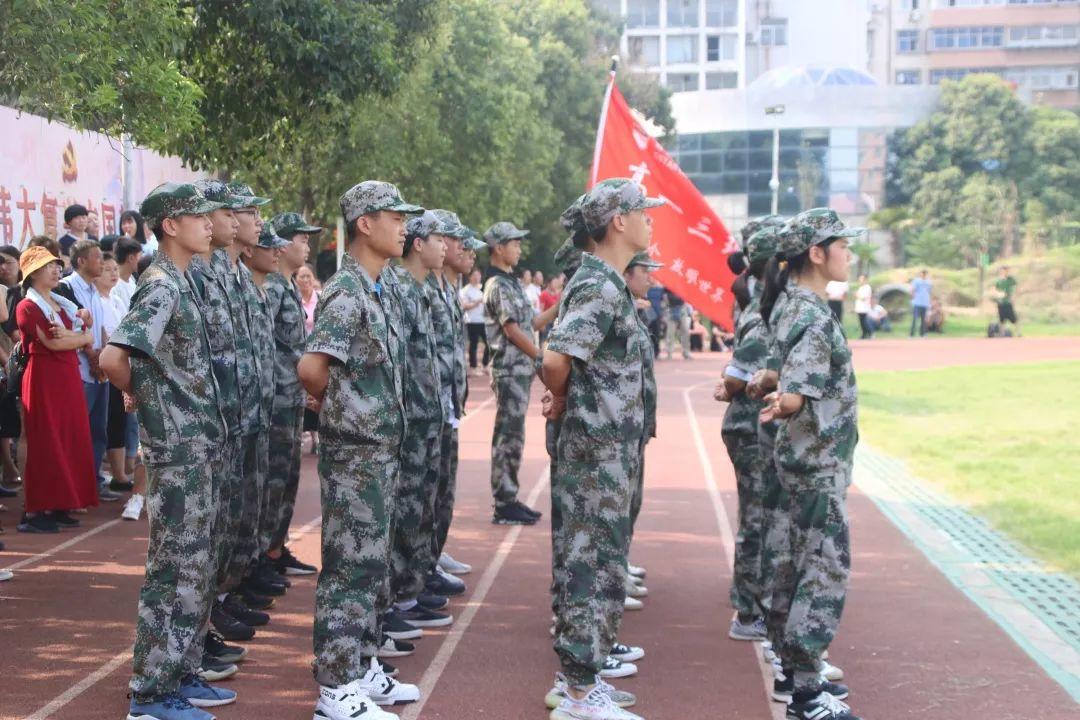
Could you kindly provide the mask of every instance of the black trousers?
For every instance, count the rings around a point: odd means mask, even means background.
[[[474,369],[477,367],[477,352],[479,343],[483,341],[484,349],[482,359],[482,364],[485,368],[489,363],[489,349],[487,344],[484,323],[468,323],[467,327],[469,347],[469,357],[470,367]]]

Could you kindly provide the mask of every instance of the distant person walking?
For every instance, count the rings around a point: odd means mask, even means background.
[[[994,286],[998,294],[996,301],[998,308],[999,323],[1004,331],[1005,322],[1012,322],[1016,336],[1020,336],[1020,327],[1013,303],[1014,294],[1017,282],[1011,274],[1008,266],[1002,266],[999,271],[1000,276]]]
[[[854,308],[860,323],[861,333],[860,339],[872,339],[874,326],[872,322],[871,315],[873,308],[873,293],[872,288],[865,275],[860,275],[858,279],[859,286],[856,291]]]
[[[691,359],[690,348],[690,331],[691,319],[690,310],[682,298],[665,288],[665,294],[668,305],[669,315],[665,340],[665,352],[668,360],[672,359],[673,347],[677,338],[681,348],[683,359]]]
[[[849,290],[849,283],[846,281],[830,281],[826,286],[826,294],[828,306],[838,321],[842,324],[843,316],[843,305]]]
[[[909,335],[914,338],[917,324],[919,329],[919,336],[925,336],[927,330],[926,321],[931,302],[932,283],[929,279],[927,270],[923,269],[916,278],[912,280],[910,287],[911,293],[912,321]]]

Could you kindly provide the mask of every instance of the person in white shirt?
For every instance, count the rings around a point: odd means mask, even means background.
[[[110,295],[114,298],[122,309],[122,314],[126,314],[137,285],[135,274],[143,252],[143,247],[137,240],[127,237],[123,237],[116,243],[113,253],[117,267],[118,280]]]
[[[858,288],[856,292],[854,309],[859,319],[861,331],[861,339],[868,339],[872,338],[873,332],[873,325],[870,316],[873,306],[872,304],[873,296],[872,288],[865,275],[860,275],[858,280],[859,284]]]
[[[826,294],[829,306],[837,320],[842,323],[843,307],[843,303],[846,297],[849,287],[848,281],[829,281],[826,286]]]
[[[470,368],[474,376],[480,376],[488,372],[488,365],[490,358],[485,332],[482,278],[481,270],[473,270],[469,276],[469,282],[459,292],[459,297],[465,316],[468,336]],[[478,347],[482,341],[484,345],[482,360],[482,366],[478,366],[477,361]]]

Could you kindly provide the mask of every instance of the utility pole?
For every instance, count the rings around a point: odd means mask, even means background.
[[[773,130],[772,173],[769,183],[769,187],[772,193],[771,213],[774,215],[778,214],[779,192],[780,185],[779,172],[779,127],[775,126]],[[775,105],[765,107],[765,115],[782,115],[785,111],[785,105]]]

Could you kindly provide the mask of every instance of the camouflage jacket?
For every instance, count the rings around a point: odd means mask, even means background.
[[[304,406],[306,395],[297,376],[297,364],[303,352],[305,339],[304,312],[298,291],[294,283],[281,274],[273,273],[268,276],[263,288],[268,297],[269,311],[273,319],[274,353],[273,371],[274,390],[272,424],[280,421],[273,416],[283,412],[280,422],[288,422],[294,413]]]
[[[253,343],[259,362],[259,384],[261,404],[260,410],[261,430],[269,429],[275,394],[275,349],[273,316],[271,310],[269,297],[264,288],[260,288],[251,277],[251,292],[247,298],[249,317]]]
[[[491,365],[493,375],[531,375],[536,370],[533,361],[507,338],[503,328],[505,322],[514,321],[527,335],[531,335],[534,312],[518,280],[511,275],[493,267],[484,285],[483,301],[485,312],[486,339],[491,351]]]
[[[219,405],[230,437],[239,435],[241,413],[237,369],[237,358],[232,315],[225,282],[210,264],[200,256],[196,255],[191,260],[188,273],[196,296],[199,300],[204,312],[204,321],[207,327],[213,372],[218,388]]]
[[[346,254],[339,269],[325,285],[317,305],[314,328],[306,343],[306,352],[324,353],[332,358],[327,386],[320,413],[320,436],[326,442],[337,446],[370,445],[399,449],[405,432],[405,417],[402,399],[403,385],[401,361],[403,344],[399,327],[394,324],[394,300],[380,282],[376,283],[351,255]]]
[[[224,284],[233,324],[240,407],[240,431],[242,435],[250,435],[265,429],[267,421],[262,416],[262,394],[259,385],[262,376],[261,361],[254,346],[250,312],[253,281],[246,267],[240,262],[234,269],[226,249],[218,249],[211,255],[211,267]]]
[[[559,321],[548,336],[547,349],[572,357],[565,412],[558,441],[558,459],[591,461],[617,458],[628,452],[635,452],[645,435],[645,335],[641,332],[632,297],[621,274],[603,261],[587,253],[580,268],[564,292],[560,305]]]
[[[456,291],[445,278],[432,274],[428,279],[428,284],[435,299],[432,308],[434,326],[438,335],[437,342],[440,378],[444,393],[449,392],[454,417],[463,417],[463,409],[468,388],[467,381],[467,364],[465,352],[465,325],[464,316]]]
[[[444,409],[441,397],[441,386],[437,354],[437,340],[432,319],[432,306],[437,300],[426,282],[418,282],[405,267],[397,266],[393,269],[397,275],[400,293],[407,367],[404,386],[404,402],[407,419],[429,422],[441,422],[444,417]]]
[[[726,371],[727,375],[748,383],[756,372],[765,367],[769,352],[766,342],[766,328],[760,312],[761,284],[756,282],[754,294],[736,323],[733,355]],[[754,442],[757,436],[758,416],[763,406],[763,401],[752,399],[744,392],[732,398],[725,413],[721,434],[726,438],[738,439],[743,442]]]
[[[776,322],[778,356],[781,361],[779,390],[783,393],[801,394],[805,399],[804,407],[795,415],[780,423],[776,439],[775,455],[779,468],[811,483],[818,477],[830,477],[840,472],[850,473],[857,437],[857,386],[846,336],[825,301],[808,289],[792,285],[787,291],[788,300]]]
[[[766,326],[763,316],[761,329],[763,341],[766,349],[766,356],[764,360],[764,368],[778,372],[781,364],[778,354],[777,340],[775,330],[777,322],[787,301],[787,294],[782,292],[778,297],[772,309],[769,322]],[[766,424],[758,423],[758,442],[771,454],[778,428],[780,422],[774,420]]]
[[[655,355],[649,330],[640,313],[636,313],[638,320],[639,329],[642,338],[643,358],[644,392],[643,398],[645,415],[644,432],[645,441],[657,436],[657,410],[658,392],[655,374]]]
[[[188,462],[193,456],[213,453],[225,437],[225,423],[220,410],[207,330],[202,309],[186,274],[182,273],[165,253],[159,251],[141,278],[127,313],[108,342],[131,351],[131,391],[136,400],[147,461],[153,463]]]

